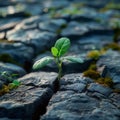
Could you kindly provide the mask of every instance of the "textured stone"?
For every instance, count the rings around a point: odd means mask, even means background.
[[[71,39],[79,37],[83,35],[88,32],[88,31],[87,27],[80,24],[77,22],[73,21],[68,24],[67,28],[63,29],[62,33],[60,34],[63,36],[71,38]]]
[[[56,33],[58,34],[59,32],[62,28],[63,26],[64,28],[67,24],[65,20],[63,19],[55,19],[48,21],[44,22],[40,22],[39,24],[39,28],[42,30]]]
[[[102,72],[102,74],[101,72],[102,76],[111,77],[113,81],[115,84],[120,83],[120,63],[119,65],[120,61],[119,63],[120,57],[120,53],[118,52],[109,50],[106,54],[99,59],[97,63],[98,68],[104,66],[105,66],[105,67]]]
[[[91,111],[95,109],[95,107],[99,106],[98,105],[98,101],[93,98],[91,98],[87,96],[84,94],[72,94],[68,96],[67,99],[63,100],[62,100],[59,102],[54,103],[55,96],[54,95],[53,99],[51,99],[48,109],[47,113],[42,117],[42,120],[57,119],[70,120],[68,119],[73,120],[77,120],[81,118],[80,114],[85,115],[89,113]],[[64,95],[64,91],[61,97],[60,95],[59,97],[62,99],[62,97]],[[53,100],[53,105],[52,103]]]
[[[11,81],[5,77],[3,76],[2,75],[3,72],[7,72],[8,75],[12,77],[13,74],[16,74],[16,76],[14,76],[14,79],[16,79],[26,74],[26,71],[22,68],[19,66],[12,64],[8,63],[4,63],[0,62],[0,89],[1,89],[3,85],[8,83],[11,82],[13,81]]]
[[[4,63],[0,62],[0,72],[2,72],[6,71],[10,73],[18,74],[19,78],[20,77],[26,74],[25,70],[21,67],[14,64],[6,63]]]
[[[50,87],[53,89],[54,89],[55,80],[57,79],[57,73],[52,72],[51,71],[49,75],[47,72],[35,72],[28,74],[17,80],[23,83],[24,85],[29,86],[34,86],[39,87],[37,86],[43,87],[47,87],[45,86]]]
[[[14,31],[9,31],[7,34],[9,40],[12,40],[18,42],[16,41],[21,42],[22,42],[30,46],[32,46],[32,47],[35,51],[35,53],[41,52],[51,47],[55,41],[56,39],[56,35],[54,33],[48,32],[41,32],[40,30],[36,29],[34,29],[34,31],[30,29],[31,30],[18,30],[16,31],[12,30]]]
[[[0,117],[1,119],[5,117],[17,119],[19,118],[22,119],[30,119],[28,120],[36,119],[36,117],[40,117],[36,115],[41,114],[43,113],[47,104],[49,100],[53,94],[54,88],[54,83],[56,79],[57,75],[56,73],[43,73],[39,72],[37,73],[31,73],[31,75],[24,76],[23,78],[19,79],[19,82],[20,80],[22,85],[21,85],[16,89],[15,89],[4,95],[0,97]],[[32,82],[30,85],[30,81]]]
[[[88,91],[101,93],[102,94],[106,96],[110,95],[111,92],[112,94],[112,89],[108,87],[106,87],[96,83],[91,83],[89,87],[88,86]]]
[[[22,43],[17,42],[19,43],[13,43],[15,42],[11,43],[13,42],[9,43],[11,42],[6,43],[8,42],[4,42],[0,44],[0,54],[7,54],[11,56],[11,58],[12,58],[19,63],[23,64],[28,61],[30,62],[33,57],[34,53],[34,51],[32,47],[27,46]]]

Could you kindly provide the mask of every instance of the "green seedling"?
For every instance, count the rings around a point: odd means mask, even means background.
[[[69,50],[70,46],[70,44],[71,44],[69,39],[64,37],[59,39],[58,39],[55,44],[51,49],[51,52],[53,57],[49,56],[44,57],[34,63],[33,68],[33,69],[37,69],[41,68],[45,66],[51,62],[54,61],[57,65],[59,71],[58,74],[58,79],[59,81],[62,75],[62,63],[65,61],[69,61],[73,62],[82,63],[83,61],[80,57],[76,57],[70,56],[63,57],[65,53]]]

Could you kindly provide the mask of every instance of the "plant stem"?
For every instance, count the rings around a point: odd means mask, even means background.
[[[62,62],[59,58],[58,56],[57,58],[55,58],[56,63],[58,67],[58,81],[59,81],[62,75]]]
[[[58,65],[59,72],[58,73],[58,79],[59,81],[62,75],[62,63],[61,61]]]

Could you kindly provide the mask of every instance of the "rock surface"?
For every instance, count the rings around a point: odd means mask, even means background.
[[[120,0],[95,0],[91,1],[87,0],[5,0],[5,2],[0,1],[0,72],[0,92],[2,93],[0,97],[0,120],[119,120],[120,118],[120,47],[119,32],[116,36],[115,29],[120,20]],[[63,75],[60,81],[57,81],[58,69],[55,63],[49,64],[45,67],[36,71],[32,69],[32,66],[36,60],[48,55],[51,56],[50,49],[59,37],[68,37],[71,41],[71,47],[66,55],[79,57],[83,59],[83,63],[72,63],[65,60],[63,64]],[[107,78],[111,78],[113,82],[112,86],[108,87],[88,77],[84,77],[84,72],[89,69],[92,63],[96,64],[97,66],[96,70],[99,72],[102,79]],[[105,52],[103,49],[107,45],[113,42],[113,39],[118,35],[118,41],[117,45],[118,51],[113,50],[109,50],[97,60],[92,59],[87,57],[88,51],[97,50],[101,53]],[[22,84],[16,88],[7,90],[12,82],[10,79],[14,74],[18,74],[13,78],[17,81]],[[7,73],[10,78],[3,76]]]
[[[97,63],[98,67],[100,67],[105,66],[105,67],[102,72],[102,75],[105,76],[110,76],[113,80],[114,83],[117,84],[115,83],[120,83],[120,63],[119,65],[120,61],[119,63],[120,57],[120,53],[115,51],[111,51],[111,50],[107,52],[106,55],[105,55],[99,59],[99,61]]]
[[[35,119],[40,117],[36,115],[42,114],[44,111],[44,109],[52,95],[53,95],[55,86],[55,82],[57,77],[57,74],[55,73],[48,73],[42,72],[38,72],[36,73],[31,73],[19,79],[19,80],[21,83],[21,85],[16,89],[7,94],[4,95],[0,97],[0,117],[1,119],[5,117],[19,119],[28,119],[30,120]],[[29,80],[31,81],[28,81]]]
[[[105,88],[99,85],[98,85],[99,87],[98,89],[97,84],[95,86],[93,82],[93,81],[83,77],[82,74],[71,74],[67,75],[62,78],[61,79],[61,84],[60,91],[57,92],[51,99],[47,108],[47,113],[40,119],[43,120],[52,120],[56,119],[67,120],[80,120],[78,119],[86,120],[90,119],[91,120],[100,120],[105,119],[110,120],[115,119],[113,120],[118,120],[120,116],[119,117],[120,112],[119,107],[114,105],[114,104],[112,101],[112,99],[108,99],[106,96],[111,94],[111,89],[109,88]],[[100,101],[97,97],[89,95],[89,91],[94,92],[98,92],[102,93],[105,97],[101,97],[101,99]],[[89,87],[86,86],[90,85],[89,86]],[[112,111],[112,115],[111,113]]]

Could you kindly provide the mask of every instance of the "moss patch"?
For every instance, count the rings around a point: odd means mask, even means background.
[[[96,80],[99,78],[100,78],[100,76],[99,72],[94,71],[94,70],[89,69],[83,73],[85,77],[88,77],[93,79]]]
[[[2,89],[0,91],[0,96],[4,95],[5,94],[11,92],[9,91],[15,89],[19,87],[19,84],[18,86],[13,83],[9,83],[8,85],[3,85]]]
[[[87,57],[90,58],[97,60],[98,60],[101,54],[98,50],[95,50],[88,52]]]
[[[113,42],[113,43],[108,44],[102,49],[106,50],[110,49],[118,51],[120,51],[120,45],[116,43]]]
[[[120,10],[120,4],[119,3],[109,2],[104,8],[100,9],[100,12],[105,12],[111,9]]]
[[[84,76],[87,77],[88,77],[94,80],[94,82],[96,82],[105,86],[111,87],[112,89],[113,85],[113,82],[111,78],[107,77],[101,77],[100,73],[97,71],[97,68],[96,63],[92,63],[88,69],[89,70],[87,70],[84,72],[83,73]]]
[[[0,96],[4,94],[9,92],[9,87],[7,85],[3,85],[2,89],[0,91]]]
[[[108,77],[102,78],[103,77],[99,78],[96,80],[97,83],[102,84],[106,86],[112,87],[113,86],[113,82],[111,78]]]

